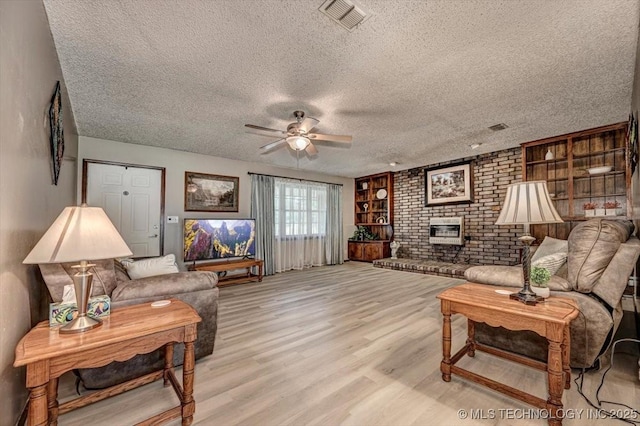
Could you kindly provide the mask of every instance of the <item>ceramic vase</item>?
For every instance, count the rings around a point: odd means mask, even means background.
[[[617,214],[617,209],[613,208],[615,209],[605,209],[605,215],[608,216],[616,216]]]
[[[539,296],[544,298],[548,298],[550,295],[550,289],[547,287],[539,287],[532,285],[531,288],[534,293]]]
[[[552,160],[554,159],[554,155],[550,148],[549,148],[546,154],[545,155],[545,160]]]
[[[585,212],[585,217],[595,217],[595,210],[593,209],[587,209],[583,211]]]

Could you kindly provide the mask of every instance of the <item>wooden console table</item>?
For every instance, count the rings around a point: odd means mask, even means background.
[[[192,307],[181,301],[172,299],[170,305],[155,308],[149,303],[115,309],[109,317],[104,317],[102,326],[84,333],[60,335],[57,328],[50,328],[47,320],[41,322],[23,337],[16,348],[15,367],[26,366],[26,384],[30,391],[28,414],[28,425],[57,425],[58,414],[62,414],[162,378],[165,386],[172,385],[180,400],[181,404],[138,424],[145,425],[157,424],[175,418],[182,417],[182,425],[192,424],[195,402],[192,395],[195,363],[194,342],[197,337],[196,324],[202,320]],[[100,367],[115,361],[125,361],[138,354],[146,353],[165,346],[165,365],[164,369],[106,389],[101,390],[59,405],[57,399],[58,378],[64,373],[76,368]],[[173,362],[173,343],[184,342],[183,388],[175,378]]]
[[[569,365],[570,353],[570,336],[569,323],[578,316],[577,304],[571,299],[552,297],[546,302],[533,306],[509,299],[509,295],[496,293],[496,290],[506,290],[510,292],[518,292],[517,288],[505,288],[469,283],[447,289],[437,296],[441,301],[441,309],[443,316],[443,359],[441,363],[442,379],[446,382],[451,381],[451,374],[455,374],[532,405],[538,408],[547,410],[549,414],[549,425],[562,425],[562,397],[563,389],[569,389],[571,373]],[[545,400],[454,365],[466,354],[473,358],[475,354],[475,349],[547,372],[549,398]],[[475,322],[482,322],[494,327],[501,326],[510,330],[531,330],[549,341],[548,359],[546,364],[529,358],[481,344],[475,341]],[[461,350],[451,357],[451,315],[457,313],[466,316],[468,320],[468,339]]]
[[[241,282],[252,281],[261,282],[263,278],[263,260],[251,259],[245,259],[241,260],[232,260],[191,265],[188,270],[203,271],[209,271],[219,273],[237,269],[246,269],[246,274],[240,274],[231,276],[219,275],[219,286]],[[258,273],[254,274],[251,269],[257,267]]]

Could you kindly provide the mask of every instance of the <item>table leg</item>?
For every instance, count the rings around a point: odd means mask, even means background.
[[[467,320],[468,324],[468,337],[466,342],[469,346],[467,351],[467,355],[470,357],[474,357],[475,355],[476,344],[475,339],[475,322],[470,319]]]
[[[50,380],[47,386],[48,413],[49,425],[53,426],[57,426],[58,410],[59,405],[57,400],[58,378],[50,379]]]
[[[263,264],[261,261],[258,265],[258,282],[262,282],[263,276]]]
[[[187,426],[191,425],[193,420],[193,415],[195,411],[195,402],[193,399],[194,372],[195,362],[194,344],[192,340],[191,342],[185,342],[183,372],[183,396],[181,406],[182,404],[182,425]]]
[[[164,387],[168,387],[171,383],[170,384],[169,373],[173,370],[174,364],[173,365],[174,343],[167,343],[165,346],[165,363],[163,375],[164,383]]]
[[[47,395],[47,383],[30,388],[28,415],[28,426],[44,426],[48,425]]]
[[[562,350],[563,368],[565,382],[564,385],[564,389],[570,389],[571,376],[570,361],[570,328],[568,324],[564,329],[563,334],[563,339],[561,347]]]
[[[549,339],[548,356],[547,371],[548,377],[549,397],[547,401],[547,408],[550,414],[548,425],[562,425],[562,419],[561,415],[563,406],[562,401],[562,396],[564,385],[564,376],[562,354],[561,344],[564,326],[562,330],[558,330],[560,335],[557,340],[553,340]]]
[[[441,304],[441,308],[443,316],[443,359],[441,363],[442,381],[451,382],[451,320],[450,303],[442,299]]]

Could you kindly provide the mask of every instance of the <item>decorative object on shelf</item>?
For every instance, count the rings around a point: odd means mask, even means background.
[[[619,213],[617,213],[617,209],[621,207],[620,203],[617,201],[609,201],[604,203],[605,212],[605,216],[615,216]]]
[[[546,181],[527,181],[508,185],[504,204],[495,225],[515,225],[522,224],[524,228],[524,233],[519,239],[523,244],[523,288],[517,293],[510,295],[511,299],[518,300],[526,304],[534,305],[541,299],[530,289],[530,268],[531,264],[530,245],[536,239],[530,235],[530,224],[562,223],[563,221],[553,205],[549,196]]]
[[[73,281],[78,312],[78,316],[70,322],[60,328],[59,333],[81,333],[99,326],[103,323],[98,319],[92,318],[87,315],[87,310],[92,287],[93,274],[89,270],[96,265],[91,264],[86,260],[93,260],[125,257],[133,254],[105,213],[102,208],[83,206],[66,207],[24,260],[24,264],[39,264],[73,262],[81,263],[72,267],[79,270],[73,277]]]
[[[613,170],[612,166],[600,166],[602,167],[598,167],[588,168],[587,170],[589,174],[590,175],[594,175],[607,173]]]
[[[583,208],[585,215],[585,217],[595,217],[595,210],[598,206],[598,204],[592,202],[588,202],[583,204]]]
[[[552,160],[554,159],[554,155],[549,146],[547,153],[545,155],[545,160]]]
[[[547,283],[550,279],[551,275],[548,269],[543,267],[537,266],[533,266],[531,270],[530,279],[532,283],[532,290],[539,296],[543,298],[548,298],[550,294],[550,290],[547,285]]]
[[[391,253],[391,258],[393,259],[397,259],[397,252],[400,246],[400,243],[394,240],[390,243]]]
[[[364,203],[362,207],[363,207],[364,211],[367,212],[369,205],[368,207],[368,203]]]
[[[387,218],[385,216],[381,216],[376,219],[376,222],[380,224],[384,224],[387,223]]]
[[[378,236],[372,233],[368,227],[364,226],[358,226],[353,235],[351,239],[354,240],[358,241],[373,240],[377,240]]]
[[[239,177],[234,177],[192,172],[185,171],[185,187],[184,194],[185,200],[184,211],[190,211],[219,212],[239,212]],[[192,192],[193,185],[197,185],[196,191]]]
[[[429,206],[453,203],[468,203],[473,202],[473,166],[471,162],[467,162],[445,167],[425,169],[425,206]]]
[[[368,188],[368,184],[367,182],[363,182],[362,184],[362,188],[363,190],[367,190]]]
[[[387,196],[387,192],[385,189],[381,189],[376,192],[376,198],[379,199],[385,199]]]
[[[60,87],[60,81],[57,81],[51,101],[49,112],[50,138],[50,143],[52,162],[53,180],[53,184],[57,185],[64,152],[63,116]]]

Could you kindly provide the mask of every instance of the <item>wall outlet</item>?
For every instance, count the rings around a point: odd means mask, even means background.
[[[176,223],[176,225],[179,221],[179,217],[177,216],[167,216],[167,223],[174,224],[172,223]]]

